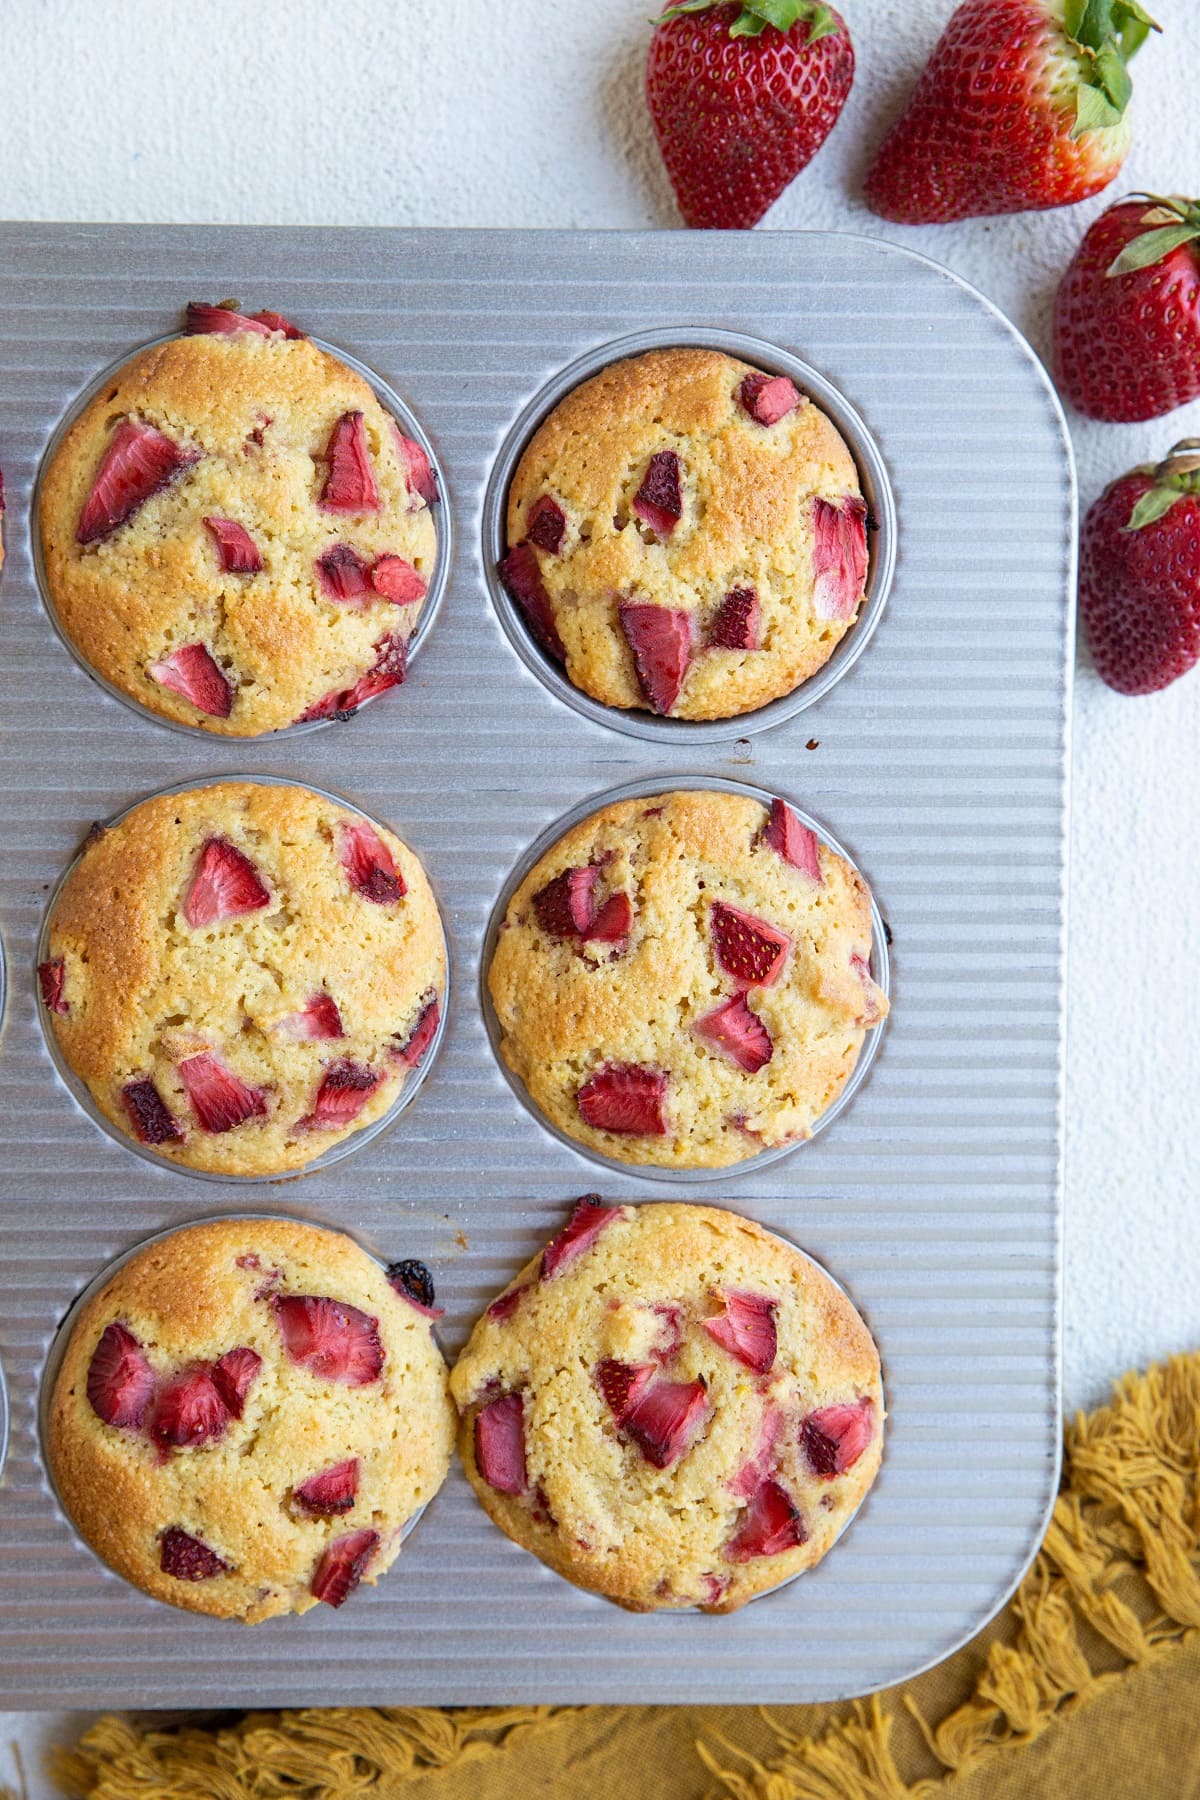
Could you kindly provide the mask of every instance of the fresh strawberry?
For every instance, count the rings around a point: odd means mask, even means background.
[[[633,511],[660,537],[670,537],[682,516],[681,468],[679,456],[673,451],[663,451],[652,455],[640,486],[633,500]]]
[[[779,1302],[769,1296],[725,1289],[720,1296],[725,1309],[723,1313],[703,1321],[705,1331],[733,1357],[757,1374],[766,1374],[774,1364],[777,1348],[777,1332],[775,1318]]]
[[[526,1459],[523,1398],[518,1392],[502,1394],[479,1411],[474,1422],[475,1459],[482,1478],[496,1491],[514,1495],[524,1494],[528,1487]]]
[[[270,904],[271,896],[250,859],[240,850],[223,838],[210,838],[203,846],[194,876],[183,904],[183,915],[189,926],[198,929],[261,909]]]
[[[799,1511],[777,1481],[768,1478],[760,1486],[742,1515],[736,1532],[725,1548],[725,1556],[732,1562],[745,1562],[765,1556],[777,1555],[807,1542],[808,1534]]]
[[[279,313],[268,309],[262,309],[251,316],[254,323],[264,325],[271,331],[280,333],[290,340],[302,340],[308,335]]]
[[[589,866],[567,869],[538,892],[533,899],[533,907],[540,927],[549,935],[564,939],[589,935],[595,916],[594,891],[602,873],[597,866]]]
[[[352,1510],[358,1491],[360,1468],[357,1458],[351,1458],[317,1473],[293,1489],[293,1499],[302,1511],[315,1516],[333,1516]]]
[[[246,333],[269,337],[273,328],[265,316],[258,318],[240,313],[235,306],[228,303],[207,303],[191,302],[186,306],[185,335],[233,335]]]
[[[755,371],[744,378],[738,390],[738,398],[743,408],[755,422],[769,428],[791,413],[800,404],[801,396],[794,383],[786,376],[770,376],[760,371]]]
[[[368,580],[368,565],[349,544],[339,543],[332,546],[315,560],[318,586],[326,597],[339,603],[364,605],[369,604],[373,596]]]
[[[677,0],[656,24],[647,59],[647,97],[655,132],[686,225],[703,228],[750,228],[756,224],[821,147],[837,119],[854,80],[854,55],[849,32],[838,12],[817,0],[738,0],[732,4],[715,4],[713,0]]]
[[[715,958],[720,968],[744,987],[769,986],[776,981],[784,968],[792,939],[785,933],[763,920],[721,901],[714,901],[710,907],[709,924]]]
[[[212,1579],[231,1571],[231,1566],[206,1544],[178,1527],[169,1527],[162,1533],[160,1549],[160,1567],[162,1572],[176,1579],[192,1582]]]
[[[339,825],[339,859],[352,888],[363,897],[379,905],[392,905],[405,896],[407,888],[395,864],[392,854],[372,826],[365,820],[346,820]]]
[[[605,1206],[597,1195],[588,1195],[578,1201],[568,1223],[550,1242],[543,1253],[540,1271],[540,1280],[550,1280],[586,1251],[613,1220],[624,1216],[624,1208]]]
[[[76,539],[82,546],[102,540],[128,521],[150,497],[167,487],[179,474],[199,460],[200,451],[183,448],[159,430],[127,418],[119,424],[105,452],[77,524]]]
[[[148,666],[147,673],[150,679],[187,699],[199,710],[216,717],[228,718],[232,709],[234,691],[232,685],[204,644],[196,643],[181,647]]]
[[[299,1128],[311,1130],[341,1130],[353,1122],[383,1078],[369,1068],[346,1059],[328,1066],[324,1072],[316,1093],[312,1112],[299,1121]]]
[[[445,1309],[436,1306],[436,1290],[431,1272],[425,1264],[415,1259],[405,1259],[390,1264],[386,1271],[387,1279],[394,1292],[424,1317],[434,1320],[445,1317]]]
[[[722,1005],[695,1022],[692,1028],[695,1033],[713,1044],[747,1073],[754,1074],[771,1060],[773,1053],[773,1042],[764,1023],[748,1006],[742,993],[727,1000]]]
[[[1059,391],[1087,416],[1104,421],[1138,421],[1162,415],[1200,396],[1200,202],[1175,197],[1164,199],[1135,197],[1111,208],[1091,225],[1057,291],[1053,321],[1054,361]]]
[[[597,1364],[596,1381],[602,1395],[619,1426],[627,1413],[639,1403],[658,1371],[655,1363],[633,1366],[611,1359],[606,1359]]]
[[[166,1105],[151,1079],[142,1078],[127,1083],[122,1090],[122,1098],[136,1137],[143,1143],[153,1145],[183,1141],[185,1133],[179,1121]]]
[[[761,647],[761,610],[756,591],[751,588],[735,588],[726,593],[710,623],[707,635],[708,647],[757,652]]]
[[[676,1382],[659,1378],[627,1402],[620,1420],[620,1429],[635,1442],[647,1461],[657,1468],[666,1468],[683,1456],[707,1421],[711,1408],[703,1381]]]
[[[264,566],[261,554],[246,528],[237,521],[213,516],[204,516],[202,521],[214,540],[222,570],[229,573],[250,574],[260,572]]]
[[[517,1309],[522,1295],[528,1290],[529,1283],[501,1295],[486,1308],[486,1316],[494,1321],[501,1322],[511,1317]]]
[[[398,605],[412,604],[424,598],[428,590],[425,580],[412,564],[400,556],[389,553],[378,558],[369,571],[368,579],[373,593]]]
[[[647,702],[654,713],[668,715],[677,701],[687,674],[693,647],[693,622],[691,613],[647,603],[622,602],[619,607],[620,625],[633,654],[638,679]]]
[[[334,427],[324,453],[327,473],[318,503],[323,511],[357,514],[379,511],[380,501],[371,462],[364,415],[360,410],[343,414]]]
[[[92,1410],[103,1423],[118,1427],[137,1427],[141,1425],[156,1385],[155,1377],[138,1338],[123,1324],[114,1321],[102,1334],[91,1357],[86,1380],[86,1395]]]
[[[229,1425],[230,1414],[208,1366],[198,1365],[176,1375],[159,1388],[148,1419],[149,1437],[163,1450],[170,1448],[198,1447],[221,1437]]]
[[[69,1004],[64,995],[65,973],[65,958],[59,957],[40,963],[37,970],[41,998],[47,1009],[59,1015],[66,1016],[70,1010]]]
[[[804,1420],[800,1428],[800,1445],[813,1472],[824,1479],[830,1479],[848,1470],[858,1461],[874,1435],[874,1405],[868,1396],[852,1404],[835,1404],[813,1412]]]
[[[178,1071],[202,1131],[216,1134],[232,1130],[254,1117],[265,1116],[268,1107],[263,1092],[244,1083],[212,1052],[201,1052],[179,1062]]]
[[[402,1046],[391,1053],[407,1067],[414,1069],[419,1066],[433,1041],[440,1022],[440,1003],[435,993],[426,1000],[408,1037]]]
[[[1145,466],[1120,478],[1092,505],[1085,519],[1081,537],[1079,587],[1080,616],[1097,671],[1109,686],[1125,694],[1147,694],[1163,689],[1194,666],[1200,656],[1200,462],[1200,440],[1185,440],[1156,468]]]
[[[955,10],[904,110],[881,144],[865,183],[866,203],[881,217],[912,225],[1054,207],[1077,202],[1105,187],[1119,171],[1131,139],[1126,110],[1132,90],[1126,64],[1155,24],[1135,0],[967,0]]]
[[[806,875],[819,885],[823,883],[817,838],[812,830],[802,825],[794,812],[783,800],[776,798],[772,800],[768,822],[763,831],[763,842],[786,862]]]
[[[607,1064],[602,1066],[580,1087],[577,1097],[578,1109],[584,1121],[594,1129],[632,1135],[666,1135],[665,1106],[668,1078],[665,1073],[648,1067],[628,1064]]]
[[[346,1035],[338,1007],[326,992],[315,994],[302,1011],[288,1015],[276,1022],[274,1029],[293,1040],[337,1040]]]
[[[371,668],[349,689],[335,690],[313,704],[296,722],[300,723],[332,717],[347,719],[365,702],[403,683],[406,675],[407,657],[406,641],[401,635],[383,637],[375,646],[377,657]]]
[[[288,1356],[315,1377],[357,1387],[378,1380],[384,1363],[384,1352],[378,1331],[378,1320],[348,1303],[322,1296],[276,1295],[270,1299]]]
[[[406,473],[406,481],[410,492],[415,494],[428,505],[434,505],[438,499],[437,480],[432,464],[422,446],[414,440],[403,435],[393,421],[396,442]]]
[[[565,662],[566,653],[558,631],[551,602],[543,582],[540,565],[535,548],[528,541],[511,548],[499,566],[498,573],[503,584],[520,608],[536,641],[559,662]]]
[[[371,1557],[380,1542],[379,1532],[369,1529],[363,1529],[338,1538],[324,1551],[311,1580],[310,1591],[317,1599],[335,1608],[340,1607],[359,1584]]]
[[[551,496],[544,494],[538,498],[528,512],[526,522],[526,533],[528,541],[552,555],[559,555],[567,524],[566,517],[562,509]]]
[[[626,893],[618,892],[611,895],[598,910],[582,935],[588,944],[598,943],[611,944],[624,948],[634,921],[634,910],[632,902]]]
[[[852,618],[862,598],[868,565],[866,530],[867,506],[860,496],[848,495],[835,505],[819,497],[814,501],[813,514],[814,548],[813,558],[814,578],[813,604],[816,619],[828,621],[844,621]]]
[[[262,1366],[262,1356],[247,1346],[238,1346],[223,1354],[214,1365],[212,1372],[213,1383],[232,1418],[242,1418],[246,1399]]]

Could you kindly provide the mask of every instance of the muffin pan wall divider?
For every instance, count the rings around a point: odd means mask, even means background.
[[[813,234],[607,234],[7,225],[0,227],[0,456],[8,505],[0,589],[0,917],[10,984],[0,1052],[0,1356],[11,1399],[10,1451],[0,1488],[0,1706],[241,1706],[252,1704],[819,1700],[896,1682],[949,1653],[999,1605],[1032,1555],[1055,1491],[1059,1435],[1059,1201],[1066,726],[1072,658],[1073,474],[1064,422],[1047,380],[1022,339],[980,296],[936,266],[881,242]],[[492,1528],[456,1469],[389,1576],[346,1606],[245,1630],[175,1613],[135,1593],[81,1549],[52,1497],[37,1451],[38,1381],[57,1322],[102,1265],[147,1234],[215,1210],[245,1210],[248,1195],[143,1164],[99,1132],[58,1080],[35,1015],[34,949],[47,895],[90,825],[164,785],[233,772],[291,777],[342,794],[395,827],[429,870],[450,934],[454,994],[441,1055],[397,1128],[326,1171],[254,1191],[252,1204],[341,1226],[387,1257],[421,1257],[436,1273],[449,1355],[481,1308],[597,1181],[598,1170],[530,1118],[496,1066],[478,1000],[479,957],[491,908],[514,863],[555,819],[604,789],[655,777],[714,775],[789,795],[828,826],[865,873],[892,934],[892,1016],[868,1079],[827,1131],[771,1165],[677,1193],[732,1206],[799,1243],[848,1287],[882,1349],[891,1417],[882,1475],[845,1540],[818,1571],[730,1617],[626,1615],[553,1577]],[[101,367],[174,328],[186,300],[226,297],[277,310],[379,373],[421,420],[446,472],[454,545],[445,602],[405,686],[346,723],[291,739],[209,744],[133,714],[90,680],[54,634],[37,595],[28,508],[38,462],[60,418]],[[838,388],[875,437],[896,497],[896,583],[871,641],[837,688],[774,730],[643,742],[566,707],[514,651],[482,576],[482,502],[497,453],[522,410],[565,366],[611,339],[672,326],[743,332],[802,360]],[[627,1172],[602,1175],[605,1194],[625,1200],[671,1198],[672,1185]]]

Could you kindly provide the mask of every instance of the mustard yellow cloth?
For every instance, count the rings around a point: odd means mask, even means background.
[[[1063,1486],[1042,1549],[1013,1602],[981,1636],[938,1668],[901,1689],[852,1705],[780,1708],[769,1716],[753,1708],[337,1709],[250,1715],[227,1728],[157,1727],[113,1715],[101,1720],[53,1769],[60,1793],[81,1800],[451,1800],[878,1800],[1200,1800],[1200,1352],[1119,1382],[1111,1404],[1067,1426]]]

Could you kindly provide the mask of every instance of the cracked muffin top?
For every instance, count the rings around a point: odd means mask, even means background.
[[[419,1263],[383,1268],[340,1233],[284,1220],[222,1220],[185,1228],[142,1248],[85,1304],[74,1322],[50,1398],[46,1436],[50,1470],[64,1508],[90,1547],[112,1568],[152,1596],[188,1610],[251,1623],[325,1602],[339,1607],[361,1579],[372,1585],[398,1557],[404,1523],[437,1492],[448,1470],[455,1425],[445,1366],[432,1334],[431,1282]]]
[[[592,1195],[579,1202],[569,1223],[484,1312],[451,1375],[451,1389],[460,1414],[460,1455],[482,1505],[506,1534],[573,1582],[637,1611],[689,1606],[725,1613],[821,1560],[856,1510],[879,1468],[884,1414],[878,1353],[864,1322],[835,1284],[807,1258],[751,1221],[711,1207],[670,1204],[607,1207]]]
[[[387,829],[305,788],[230,782],[147,799],[113,826],[95,828],[55,903],[39,978],[43,1008],[63,1056],[113,1127],[179,1165],[226,1175],[269,1175],[303,1167],[386,1113],[428,1052],[438,1026],[445,985],[446,949],[437,905],[417,856]]]
[[[501,926],[487,981],[501,1030],[501,1054],[547,1120],[583,1145],[624,1162],[684,1168],[729,1165],[810,1134],[854,1069],[867,1030],[884,1019],[888,1003],[871,976],[871,902],[861,877],[777,799],[769,809],[749,795],[695,789],[614,803],[573,827],[546,853],[514,893]]]
[[[868,571],[867,510],[851,454],[828,417],[785,376],[772,376],[715,349],[658,349],[612,365],[567,395],[537,429],[518,466],[508,496],[507,545],[500,575],[544,651],[560,662],[573,685],[605,705],[694,720],[726,718],[752,711],[794,690],[826,662],[857,616]]]
[[[423,448],[402,433],[365,380],[273,312],[244,316],[231,307],[194,304],[187,309],[186,335],[144,351],[117,372],[64,435],[41,486],[40,533],[46,578],[60,626],[86,663],[126,696],[165,718],[228,736],[252,737],[305,720],[345,715],[404,679],[407,651],[436,561],[435,476]]]

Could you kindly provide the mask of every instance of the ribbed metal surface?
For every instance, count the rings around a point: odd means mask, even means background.
[[[945,271],[879,243],[816,235],[425,233],[11,226],[0,228],[0,456],[10,501],[0,599],[0,912],[12,984],[0,1058],[0,1353],[12,1395],[12,1442],[0,1500],[0,1704],[242,1705],[252,1703],[823,1699],[896,1681],[948,1652],[997,1606],[1032,1554],[1055,1483],[1058,1436],[1058,1210],[1065,736],[1074,501],[1067,437],[1048,383],[1011,327]],[[782,1163],[699,1190],[792,1235],[850,1287],[884,1349],[892,1421],[883,1473],[857,1523],[822,1569],[730,1618],[630,1616],[569,1588],[493,1530],[456,1470],[385,1581],[343,1609],[243,1631],[157,1607],[102,1570],[59,1517],[39,1467],[35,1429],[37,1380],[55,1323],[102,1262],[144,1234],[249,1197],[142,1165],[100,1134],[58,1083],[36,1022],[31,963],[44,897],[87,826],[163,783],[239,770],[294,776],[340,791],[393,824],[423,857],[444,906],[455,956],[456,1004],[443,1054],[418,1100],[391,1136],[307,1181],[253,1190],[253,1203],[338,1223],[389,1254],[422,1256],[437,1271],[451,1353],[483,1303],[548,1233],[597,1171],[530,1120],[495,1067],[477,1004],[478,954],[490,908],[510,863],[551,821],[590,793],[650,774],[706,772],[789,792],[835,831],[868,875],[893,932],[893,1020],[866,1086],[829,1130]],[[419,413],[448,472],[457,543],[446,607],[404,690],[342,728],[257,747],[193,741],[135,717],[90,682],[54,637],[33,588],[26,505],[38,457],[69,400],[108,360],[172,327],[184,300],[228,295],[280,309],[377,369]],[[587,721],[549,695],[503,636],[480,577],[479,514],[490,464],[518,412],[558,368],[602,340],[671,322],[744,330],[802,356],[842,389],[876,436],[894,482],[900,527],[897,581],[874,642],[832,694],[776,732],[692,747],[642,743]],[[622,1199],[661,1198],[671,1189],[615,1175],[604,1186]]]

